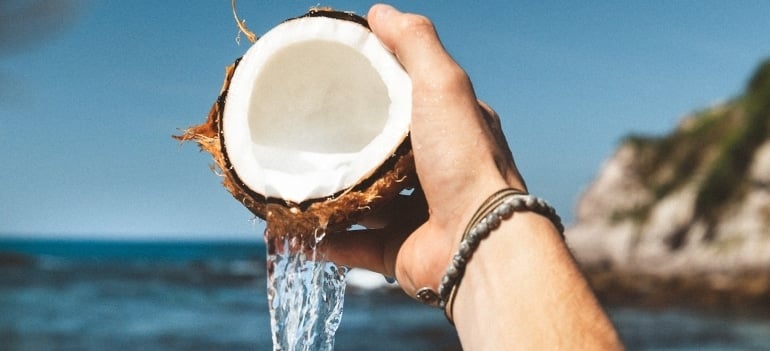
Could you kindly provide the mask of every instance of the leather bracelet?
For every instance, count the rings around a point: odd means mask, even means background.
[[[547,217],[555,226],[563,238],[564,228],[559,217],[553,207],[543,200],[516,189],[506,188],[492,194],[478,209],[466,227],[458,250],[453,257],[439,285],[438,292],[426,287],[419,290],[416,295],[421,302],[443,309],[448,321],[453,324],[452,315],[452,308],[457,289],[465,272],[465,267],[482,240],[489,236],[491,232],[499,227],[502,221],[511,217],[514,211],[531,211]]]

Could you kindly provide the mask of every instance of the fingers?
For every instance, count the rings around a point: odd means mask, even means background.
[[[481,109],[483,117],[497,145],[495,158],[499,169],[509,184],[514,187],[526,192],[527,190],[526,185],[515,164],[514,158],[502,129],[500,118],[496,111],[484,102],[478,99],[478,104]]]
[[[482,115],[489,129],[497,144],[501,148],[508,149],[508,145],[503,132],[499,116],[492,108],[482,101],[478,100],[479,107],[481,107]],[[510,158],[512,161],[512,154]]]
[[[390,276],[395,277],[394,269],[397,253],[405,239],[427,220],[428,214],[425,197],[421,189],[417,186],[411,195],[400,195],[360,223],[374,229],[348,231],[331,235],[324,239],[322,249],[327,259],[341,265],[364,268]]]
[[[482,115],[492,136],[497,144],[497,148],[505,152],[505,156],[511,165],[513,164],[513,156],[503,131],[500,118],[496,111],[486,104],[485,102],[478,100],[479,107],[481,107]]]
[[[387,47],[395,53],[401,63],[416,81],[433,73],[435,79],[437,73],[444,73],[447,66],[456,66],[454,60],[448,55],[440,41],[432,23],[426,17],[413,14],[405,14],[388,5],[379,4],[373,6],[370,10],[367,18],[372,30]]]
[[[327,259],[340,265],[363,268],[373,271],[385,274],[389,270],[386,266],[383,259],[385,233],[381,230],[378,229],[374,230],[366,230],[335,233],[323,239],[320,248]]]
[[[358,223],[370,229],[378,229],[388,227],[389,230],[401,232],[414,229],[418,225],[426,221],[428,216],[428,208],[424,193],[418,184],[410,195],[400,195],[378,208],[372,213],[368,215]]]
[[[396,277],[395,268],[395,263],[399,248],[411,232],[394,232],[387,229],[372,229],[368,230],[360,230],[337,233],[326,237],[319,248],[327,259],[339,265],[362,268],[383,274],[390,277]]]
[[[458,107],[464,106],[465,112],[473,112],[476,102],[471,83],[466,73],[445,50],[431,21],[424,16],[400,12],[391,6],[379,4],[370,9],[368,19],[370,26],[379,39],[394,53],[409,75],[413,84],[415,117],[426,116],[442,116],[450,119],[453,117],[443,112],[450,111],[458,111]],[[414,123],[424,122],[419,117]],[[439,120],[425,121],[431,124]],[[456,123],[446,123],[451,126]],[[446,102],[451,98],[451,103]]]
[[[451,57],[444,48],[431,21],[420,15],[402,13],[389,5],[375,5],[369,11],[368,20],[373,32],[389,48],[393,51],[411,78],[413,89],[412,119],[410,128],[412,145],[415,152],[415,162],[420,182],[426,194],[432,218],[448,228],[460,226],[471,213],[475,204],[481,201],[480,197],[504,187],[505,174],[499,171],[501,165],[506,166],[507,162],[497,163],[498,143],[484,120],[486,111],[479,105],[467,74]],[[456,233],[452,228],[446,232]]]
[[[375,5],[369,10],[368,21],[373,32],[397,57],[412,80],[412,114],[410,133],[419,183],[427,199],[417,210],[408,207],[392,208],[369,219],[381,219],[379,226],[385,224],[384,229],[353,237],[349,235],[328,238],[333,240],[333,254],[353,265],[371,269],[391,275],[394,269],[403,289],[411,294],[420,287],[427,286],[435,288],[459,243],[463,228],[486,195],[508,186],[519,187],[519,176],[504,138],[497,114],[485,104],[477,101],[472,85],[466,73],[445,50],[431,21],[420,15],[402,13],[389,5]],[[407,215],[410,211],[420,212],[419,220]]]

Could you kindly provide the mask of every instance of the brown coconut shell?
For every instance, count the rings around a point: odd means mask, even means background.
[[[223,185],[236,199],[258,217],[267,221],[267,239],[273,239],[288,236],[306,239],[316,236],[319,232],[330,233],[344,230],[361,220],[364,216],[395,197],[403,190],[417,185],[411,144],[408,136],[391,156],[387,159],[367,178],[360,181],[357,185],[325,198],[307,200],[300,203],[294,203],[282,199],[268,198],[255,192],[243,183],[229,160],[222,133],[223,113],[231,80],[240,60],[240,58],[226,68],[225,79],[218,98],[210,110],[206,122],[186,129],[182,135],[173,136],[176,140],[197,142],[201,149],[212,154],[215,164],[212,169],[223,177]],[[359,23],[369,29],[368,24],[364,18],[351,13],[320,9],[314,9],[304,15],[296,18],[322,16]]]

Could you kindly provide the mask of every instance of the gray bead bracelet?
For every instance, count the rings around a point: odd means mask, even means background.
[[[491,195],[479,208],[469,222],[465,230],[457,252],[453,257],[438,287],[438,293],[431,289],[426,287],[419,290],[416,295],[417,299],[424,303],[443,309],[448,320],[453,324],[451,313],[455,293],[464,274],[466,265],[483,239],[489,236],[491,232],[499,227],[502,221],[511,217],[514,211],[531,211],[547,217],[555,226],[563,238],[564,228],[559,217],[554,209],[543,200],[516,189],[506,188]]]

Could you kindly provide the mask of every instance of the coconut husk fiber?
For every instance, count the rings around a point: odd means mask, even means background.
[[[258,217],[266,221],[268,239],[289,236],[305,239],[315,236],[320,231],[331,233],[344,230],[361,220],[364,216],[395,197],[403,190],[416,186],[416,176],[414,172],[414,160],[409,136],[367,179],[361,179],[357,185],[325,198],[307,200],[300,203],[294,203],[282,199],[268,198],[253,191],[244,184],[230,163],[224,141],[224,135],[221,133],[224,107],[226,103],[230,81],[240,60],[236,60],[233,64],[227,67],[224,82],[217,100],[212,106],[204,123],[188,128],[174,138],[181,141],[195,141],[203,151],[210,153],[214,160],[213,171],[223,177],[222,184],[238,201]],[[348,13],[323,10],[313,10],[305,16],[326,16],[340,19],[349,20],[366,25],[365,19]]]

